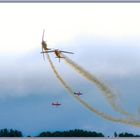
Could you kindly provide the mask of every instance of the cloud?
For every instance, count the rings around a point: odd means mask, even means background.
[[[139,45],[140,43],[137,39],[137,44],[135,47],[135,40],[131,39],[123,39],[125,40],[115,39],[95,38],[95,36],[88,36],[85,35],[81,36],[75,40],[75,44],[77,44],[77,47],[78,48],[74,47],[73,50],[76,48],[75,55],[70,58],[73,59],[78,63],[82,65],[89,70],[97,73],[97,74],[110,77],[110,76],[123,77],[138,75],[139,73],[140,66],[139,63],[139,56],[138,52],[140,51],[140,47],[138,47],[138,43]]]
[[[48,67],[47,62],[44,63],[39,53],[35,51],[35,52],[30,53],[27,55],[20,56],[16,57],[11,56],[13,55],[7,57],[6,54],[1,61],[1,67],[0,71],[1,73],[0,80],[1,86],[0,84],[1,90],[0,97],[6,96],[17,97],[19,96],[20,97],[32,94],[46,94],[46,92],[53,92],[58,89],[60,89],[55,78],[52,74],[50,69]],[[53,84],[55,84],[55,89],[51,88],[53,87]],[[38,91],[38,93],[35,92]]]
[[[75,53],[74,55],[69,55],[70,58],[98,77],[107,80],[111,78],[115,79],[119,77],[125,82],[125,78],[129,77],[138,76],[140,67],[139,62],[139,57],[138,53],[140,48],[138,47],[133,47],[132,49],[132,44],[126,43],[126,40],[122,41],[123,40],[112,40],[110,43],[110,39],[96,38],[91,36],[82,35],[67,43],[63,43],[62,45],[54,46],[56,49],[60,46],[65,49],[65,45],[70,49],[65,51],[71,51]],[[0,60],[1,68],[0,70],[1,74],[1,90],[3,90],[3,95],[9,95],[9,90],[13,90],[12,95],[15,95],[14,92],[20,95],[28,94],[32,94],[37,89],[41,91],[48,90],[53,92],[57,92],[57,89],[61,90],[61,87],[53,74],[52,70],[51,70],[48,62],[44,61],[40,53],[40,48],[35,47],[37,48],[24,54],[18,54],[12,53],[7,55],[7,53],[3,53]],[[79,76],[65,64],[63,60],[59,63],[55,57],[54,59],[54,54],[51,54],[51,57],[56,66],[65,79],[74,86],[79,85],[85,83],[83,79],[79,77],[79,81],[76,77]],[[52,88],[54,84],[56,88]],[[123,48],[122,46],[123,43]]]

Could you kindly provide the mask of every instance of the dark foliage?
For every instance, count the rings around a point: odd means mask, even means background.
[[[9,129],[11,130],[5,129],[1,129],[0,132],[0,137],[22,137],[22,132],[21,132],[17,130]]]
[[[124,132],[126,133],[121,133],[117,136],[120,137],[140,137],[140,135],[135,135],[130,133]]]
[[[52,132],[43,132],[38,135],[38,137],[103,137],[105,136],[101,133],[99,133],[92,131],[94,132],[89,131],[79,130],[80,129],[76,129],[74,130],[65,131],[61,132],[60,131]]]
[[[118,137],[118,136],[116,132],[114,132],[114,137]]]
[[[50,131],[40,133],[38,136],[35,137],[105,137],[102,133],[98,133],[94,131],[86,131],[78,129],[74,129],[76,130],[62,131],[48,132]],[[5,128],[6,129],[0,129],[0,137],[23,137],[22,132],[17,130],[9,129],[9,130]],[[115,132],[114,133],[114,137],[140,137],[140,135],[136,135],[129,133],[125,132],[118,134]],[[30,135],[26,136],[29,137],[33,137]]]

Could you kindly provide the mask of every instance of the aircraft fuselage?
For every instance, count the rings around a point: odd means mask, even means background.
[[[47,45],[45,41],[42,41],[42,47],[44,50],[48,50]]]
[[[61,53],[59,50],[55,50],[54,52],[55,54],[58,58],[62,58]]]

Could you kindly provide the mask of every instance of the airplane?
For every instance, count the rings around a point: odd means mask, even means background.
[[[42,41],[41,43],[42,47],[42,53],[44,49],[45,53],[46,52],[49,50],[51,50],[51,48],[49,48],[48,49],[47,44],[44,40],[44,36],[45,30],[43,30]],[[43,58],[45,61],[45,57],[43,52]]]
[[[56,56],[56,58],[59,58],[59,62],[60,62],[60,58],[66,58],[62,56],[61,53],[65,53],[74,54],[73,52],[64,51],[57,49],[53,50],[47,51],[42,52],[44,51],[40,52],[42,53],[49,53],[54,52]]]
[[[56,106],[57,107],[61,105],[61,104],[57,102],[55,104],[53,101],[52,106]]]
[[[74,92],[74,94],[79,96],[83,94],[80,92]]]

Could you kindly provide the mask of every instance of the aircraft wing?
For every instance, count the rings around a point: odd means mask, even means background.
[[[66,53],[75,54],[73,52],[61,51],[60,52]]]
[[[45,51],[49,53],[52,52],[56,52],[53,50],[49,51]]]
[[[41,53],[50,53],[55,51],[53,50],[51,51],[43,51],[45,52],[42,51]]]

